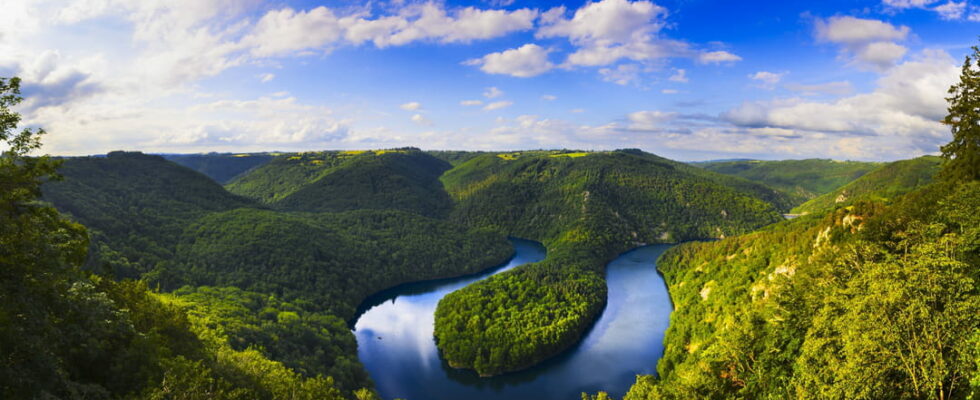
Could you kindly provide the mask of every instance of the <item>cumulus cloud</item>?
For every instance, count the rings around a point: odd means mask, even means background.
[[[788,90],[798,92],[804,96],[829,95],[843,96],[851,94],[854,90],[853,85],[848,81],[838,81],[819,84],[808,84],[790,83],[783,86]]]
[[[491,111],[506,108],[514,104],[510,101],[497,101],[499,102],[494,102],[487,104],[484,108],[483,106],[483,110],[487,111]]]
[[[448,10],[443,5],[431,2],[402,7],[397,14],[376,17],[363,13],[340,16],[333,10],[323,6],[307,11],[298,11],[288,8],[270,11],[261,18],[253,32],[241,41],[251,49],[252,54],[260,57],[279,56],[310,51],[328,51],[333,47],[347,43],[357,45],[369,42],[380,48],[404,45],[419,41],[432,41],[442,43],[462,43],[499,37],[513,32],[531,29],[538,15],[538,11],[525,8],[513,11],[501,10],[483,10],[472,7]]]
[[[421,103],[417,102],[409,102],[403,104],[399,106],[402,110],[411,111],[417,111],[422,109],[422,107]]]
[[[781,129],[804,135],[816,134],[842,137],[867,136],[866,142],[873,143],[895,141],[913,147],[919,152],[931,152],[936,150],[937,146],[947,140],[948,130],[939,121],[946,112],[945,90],[957,79],[958,71],[954,60],[946,52],[929,50],[889,71],[877,81],[877,88],[872,92],[839,99],[831,102],[816,102],[799,99],[784,99],[765,102],[748,102],[722,115],[723,119],[739,127]]]
[[[266,73],[258,75],[258,77],[262,83],[266,83],[274,79],[275,78],[275,74],[269,73]]]
[[[759,86],[766,89],[770,89],[774,88],[776,84],[780,82],[782,78],[787,73],[777,73],[766,71],[759,71],[755,73],[748,75],[749,78],[755,81],[759,82]]]
[[[633,83],[635,83],[639,80],[640,68],[637,64],[622,64],[614,68],[603,68],[598,71],[604,81],[611,82],[621,85],[627,85]]]
[[[662,37],[661,32],[667,24],[668,10],[650,1],[603,0],[596,2],[590,2],[575,11],[571,18],[566,18],[567,11],[562,5],[542,14],[536,38],[567,38],[577,49],[567,56],[563,66],[569,68],[578,66],[599,67],[614,64],[624,59],[640,62],[649,62],[674,57],[687,57],[696,59],[704,63],[712,63],[738,61],[741,57],[727,52],[702,52],[692,49],[688,43]]]
[[[637,111],[627,115],[627,118],[630,123],[628,127],[633,130],[657,130],[661,128],[663,123],[670,121],[677,117],[677,113],[673,112],[651,111]]]
[[[489,99],[500,97],[504,95],[504,92],[496,87],[489,87],[483,92],[483,96]]]
[[[710,52],[703,52],[698,55],[698,61],[703,64],[709,64],[730,63],[740,61],[743,59],[741,57],[726,51],[712,51]]]
[[[928,10],[935,12],[941,19],[948,20],[960,20],[965,16],[968,5],[966,1],[958,2],[952,0],[948,0],[944,3],[938,0],[883,0],[883,4],[890,10],[900,11],[901,10],[913,8]],[[967,18],[972,21],[974,13]]]
[[[879,71],[883,71],[891,67],[906,55],[907,48],[894,42],[905,40],[910,33],[910,29],[906,26],[896,26],[879,20],[865,19],[847,16],[836,16],[825,20],[817,20],[815,26],[815,35],[818,40],[835,44],[841,46],[841,55],[851,59],[856,64],[870,67]]]
[[[518,48],[488,54],[481,58],[466,61],[465,64],[479,66],[483,72],[491,74],[501,74],[525,78],[537,76],[551,70],[554,66],[548,59],[549,51],[535,44],[526,44]]]
[[[483,101],[479,100],[464,100],[460,102],[460,105],[465,106],[479,106],[483,104]]]
[[[673,82],[686,83],[690,80],[687,78],[685,69],[675,69],[674,74],[669,77],[669,80]]]
[[[557,96],[547,94],[541,96],[541,99],[547,101],[552,101],[557,100]]]
[[[415,114],[411,117],[411,121],[417,124],[422,125],[432,125],[432,122],[421,114]]]

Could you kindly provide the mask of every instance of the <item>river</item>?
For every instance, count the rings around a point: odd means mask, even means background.
[[[476,275],[453,279],[404,285],[376,294],[364,302],[354,325],[360,359],[367,369],[384,399],[432,400],[453,399],[473,400],[496,399],[521,400],[578,400],[581,392],[606,391],[618,398],[625,394],[637,374],[654,374],[656,363],[663,353],[663,339],[672,307],[665,283],[656,270],[656,260],[670,245],[654,245],[641,247],[620,255],[607,266],[608,303],[601,316],[579,344],[556,357],[529,369],[490,378],[480,378],[474,372],[452,369],[440,358],[433,338],[434,312],[438,301],[447,294],[474,282],[523,264],[543,260],[545,249],[536,242],[511,238],[516,255],[507,264]]]

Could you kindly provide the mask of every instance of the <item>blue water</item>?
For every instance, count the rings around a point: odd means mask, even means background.
[[[656,245],[641,247],[621,255],[608,265],[606,278],[609,290],[607,306],[592,328],[578,345],[559,356],[526,370],[489,378],[481,378],[472,371],[451,369],[439,355],[433,338],[434,312],[438,301],[447,294],[474,282],[523,264],[543,260],[545,249],[536,242],[511,238],[516,251],[514,258],[504,266],[479,274],[456,279],[405,285],[380,293],[365,301],[354,325],[360,359],[372,377],[380,394],[386,399],[403,398],[410,400],[481,400],[485,399],[532,400],[564,399],[578,400],[581,392],[605,391],[620,398],[635,380],[636,374],[654,374],[657,361],[663,353],[663,339],[672,307],[665,283],[656,270],[656,259],[672,245]]]

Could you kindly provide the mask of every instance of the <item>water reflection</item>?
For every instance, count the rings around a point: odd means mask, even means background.
[[[661,355],[663,338],[672,308],[664,282],[655,270],[655,261],[669,245],[646,246],[621,255],[608,266],[609,299],[603,314],[576,347],[531,369],[492,378],[481,378],[472,371],[452,369],[439,356],[432,336],[435,306],[444,295],[485,277],[525,263],[540,261],[546,254],[538,243],[512,238],[517,253],[506,266],[481,274],[457,279],[408,285],[379,294],[365,302],[363,312],[354,324],[360,358],[375,381],[378,390],[386,400],[398,397],[412,400],[437,399],[577,399],[580,392],[605,390],[618,397],[625,393],[637,374],[653,374],[656,361]]]

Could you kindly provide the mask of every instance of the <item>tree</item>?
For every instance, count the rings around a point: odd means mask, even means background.
[[[953,140],[941,148],[943,155],[947,160],[942,173],[944,178],[951,181],[980,179],[980,48],[973,46],[973,56],[966,56],[962,69],[959,83],[953,85],[949,90],[950,97],[946,99],[949,103],[948,114],[942,122],[950,126],[953,134]]]

